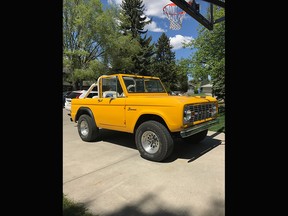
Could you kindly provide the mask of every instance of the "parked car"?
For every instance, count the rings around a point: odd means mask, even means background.
[[[63,108],[65,105],[65,100],[67,96],[72,92],[70,91],[64,91],[63,94],[62,102]]]
[[[91,91],[87,97],[87,98],[98,97],[98,91]],[[79,97],[79,98],[83,98],[86,92],[86,89],[85,92],[82,93]]]
[[[69,111],[71,110],[71,99],[76,98],[82,98],[85,94],[88,91],[86,90],[74,90],[76,91],[72,91],[65,99],[65,103],[64,108]],[[91,91],[87,97],[90,98],[92,98],[94,96],[98,96],[98,91]]]
[[[66,96],[65,101],[64,108],[69,111],[70,111],[71,105],[71,99],[75,98],[79,98],[80,95],[84,92],[86,91],[84,90],[73,90],[75,91],[71,91],[69,95]]]

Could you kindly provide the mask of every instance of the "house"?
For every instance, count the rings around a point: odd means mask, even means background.
[[[194,89],[196,88],[196,84],[191,81],[193,80],[189,80],[188,83],[188,88],[187,93],[190,94],[194,94]]]
[[[67,82],[68,81],[63,80],[62,87],[63,91],[72,91],[73,89],[73,85],[72,87],[71,83]]]
[[[212,84],[208,83],[208,84],[203,85],[202,84],[200,88],[202,93],[205,93],[207,95],[211,95],[212,97]]]

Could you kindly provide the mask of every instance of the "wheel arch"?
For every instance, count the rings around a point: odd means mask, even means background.
[[[80,116],[84,114],[85,114],[89,115],[95,122],[94,116],[92,110],[88,107],[82,107],[80,108],[79,108],[75,117],[75,122],[77,122]]]
[[[134,135],[137,129],[142,123],[147,121],[152,120],[156,121],[160,123],[167,128],[168,131],[171,132],[165,121],[161,116],[154,114],[142,114],[138,119],[135,125],[134,130]]]

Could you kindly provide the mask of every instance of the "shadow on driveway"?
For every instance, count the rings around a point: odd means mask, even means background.
[[[189,163],[193,161],[208,152],[222,143],[223,141],[213,138],[219,134],[217,132],[207,137],[199,143],[190,143],[186,142],[181,139],[176,139],[175,142],[173,153],[165,160],[161,163],[168,163],[178,159],[178,158],[187,159]],[[123,132],[101,129],[100,134],[99,140],[107,142],[125,147],[131,148],[137,150],[133,134]]]
[[[185,207],[177,208],[170,206],[165,205],[159,198],[156,194],[152,193],[143,194],[143,197],[139,200],[135,200],[132,202],[122,206],[121,208],[117,209],[110,213],[104,214],[100,214],[107,216],[192,216],[196,215],[193,211],[193,209],[191,213],[191,207],[189,206]],[[83,203],[79,203],[76,205],[66,206],[63,210],[63,216],[98,216],[97,212],[93,214],[88,210],[90,205],[94,205],[95,199],[92,199]],[[214,197],[213,196],[207,204],[207,209],[201,213],[197,215],[203,216],[225,216],[225,205],[224,200]],[[149,210],[146,208],[149,207]]]

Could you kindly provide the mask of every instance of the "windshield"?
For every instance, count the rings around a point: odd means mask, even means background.
[[[126,86],[128,92],[131,93],[166,93],[166,92],[159,79],[148,78],[138,77],[133,77],[123,76],[123,79]]]

